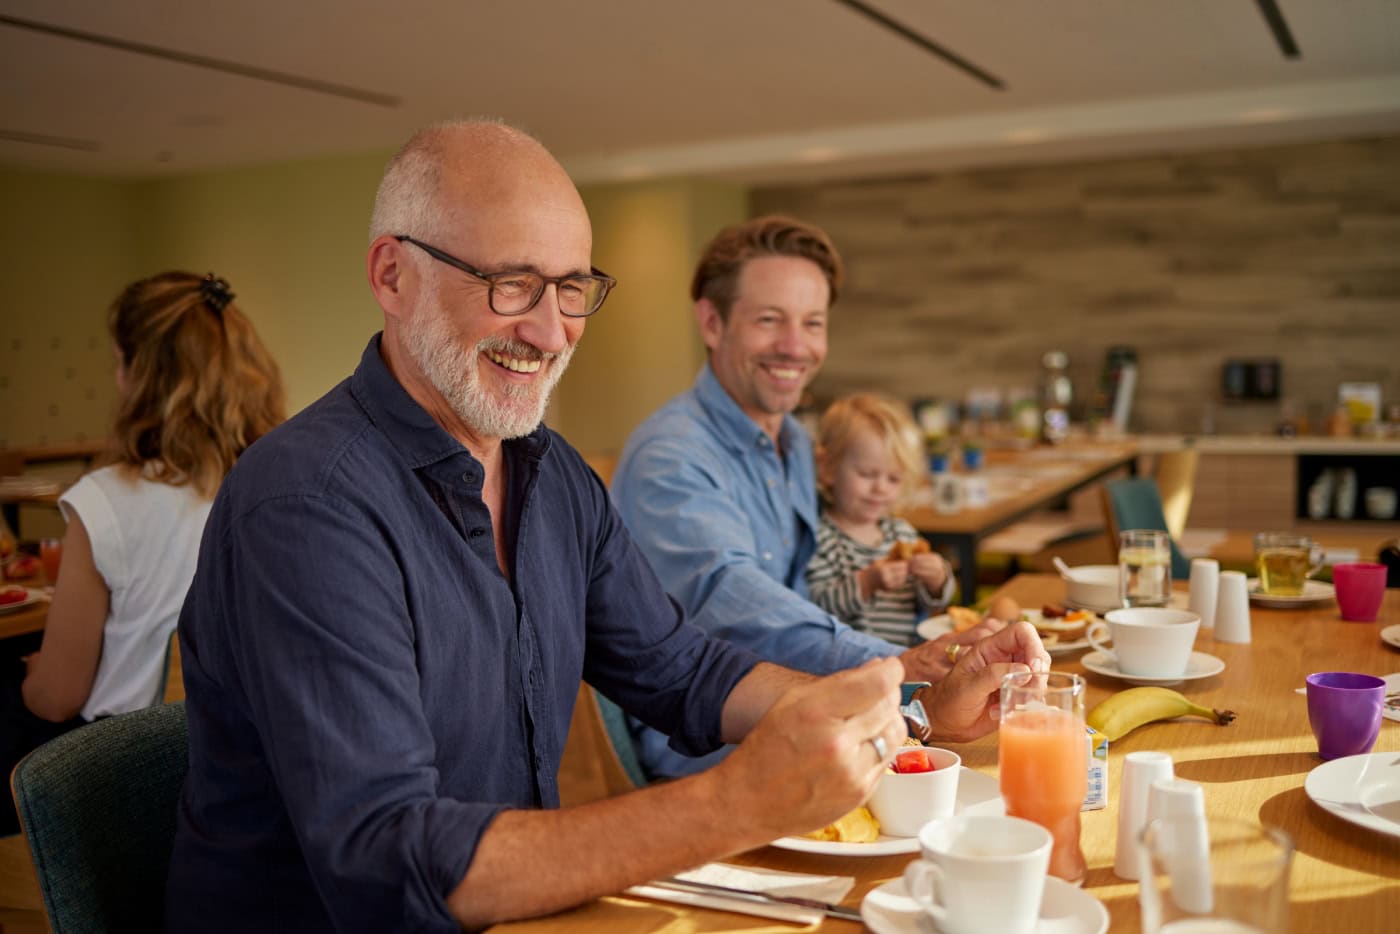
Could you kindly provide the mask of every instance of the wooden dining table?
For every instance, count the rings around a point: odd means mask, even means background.
[[[1022,450],[990,450],[984,456],[984,464],[973,472],[959,471],[964,478],[976,475],[988,488],[989,499],[984,505],[965,506],[952,513],[939,512],[929,490],[899,511],[902,516],[935,547],[951,552],[956,564],[959,587],[964,602],[971,603],[976,592],[976,551],[980,541],[1041,509],[1056,504],[1077,491],[1118,472],[1136,472],[1137,445],[1129,440],[1101,442],[1082,441],[1050,447],[1040,446]]]
[[[1246,644],[1222,644],[1203,629],[1194,648],[1225,661],[1221,673],[1175,686],[1200,704],[1234,710],[1238,717],[1227,727],[1196,719],[1152,723],[1121,738],[1108,750],[1108,807],[1083,813],[1081,840],[1089,868],[1083,889],[1107,906],[1111,934],[1139,932],[1138,883],[1118,879],[1113,868],[1123,756],[1135,750],[1165,751],[1173,757],[1177,777],[1202,783],[1208,817],[1241,817],[1283,829],[1296,844],[1289,890],[1291,931],[1356,934],[1400,930],[1400,836],[1359,827],[1329,813],[1309,799],[1303,785],[1310,771],[1321,764],[1308,722],[1306,699],[1295,692],[1310,672],[1340,669],[1382,676],[1400,672],[1400,652],[1381,641],[1380,629],[1400,623],[1400,590],[1388,590],[1377,622],[1345,622],[1331,600],[1290,609],[1251,608],[1252,640]],[[554,931],[641,932],[792,931],[801,927],[744,915],[619,895],[601,898],[550,917],[496,926],[501,934]],[[902,875],[911,855],[867,857],[820,855],[767,846],[728,858],[725,862],[795,872],[853,877],[856,883],[842,903],[856,908],[869,891]],[[1064,584],[1056,575],[1022,574],[999,590],[1029,609],[1064,598]],[[1052,668],[1086,676],[1088,709],[1128,684],[1085,670],[1079,653],[1055,655]],[[997,736],[993,734],[972,743],[954,746],[968,767],[989,776],[997,775]],[[1373,751],[1400,754],[1400,723],[1384,720]],[[819,927],[834,932],[861,931],[858,923],[828,918]]]

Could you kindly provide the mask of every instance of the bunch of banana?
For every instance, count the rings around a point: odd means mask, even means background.
[[[1215,709],[1196,704],[1178,692],[1164,687],[1136,687],[1117,692],[1093,708],[1086,717],[1087,725],[1113,742],[1140,726],[1152,722],[1190,715],[1202,717],[1221,725],[1226,725],[1236,718],[1233,711]]]

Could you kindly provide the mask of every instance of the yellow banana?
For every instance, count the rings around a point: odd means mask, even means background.
[[[1131,688],[1117,692],[1094,707],[1086,717],[1087,725],[1113,742],[1140,726],[1152,722],[1190,715],[1203,717],[1220,725],[1227,725],[1236,717],[1233,711],[1215,709],[1197,704],[1178,692],[1164,687],[1149,686]]]

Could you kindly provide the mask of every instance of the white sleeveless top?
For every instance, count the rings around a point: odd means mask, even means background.
[[[61,496],[59,504],[66,521],[74,514],[80,517],[91,541],[96,568],[110,591],[109,610],[104,629],[101,655],[92,690],[80,715],[87,720],[142,708],[158,702],[168,643],[195,571],[200,540],[213,501],[200,498],[190,486],[176,487],[133,477],[114,465],[87,474]]]

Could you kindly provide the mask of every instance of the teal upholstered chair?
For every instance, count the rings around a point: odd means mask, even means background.
[[[184,703],[153,707],[97,721],[66,734],[29,753],[13,770],[11,786],[20,822],[29,845],[49,923],[55,934],[97,934],[116,931],[161,931],[165,884],[175,833],[177,804],[189,760]]]
[[[643,788],[650,783],[640,762],[631,733],[628,727],[627,716],[621,708],[596,689],[592,689],[601,719],[610,745],[629,781],[637,788]]]
[[[1103,485],[1105,512],[1111,545],[1116,554],[1118,532],[1131,529],[1141,529],[1169,531],[1157,483],[1148,478],[1134,477],[1109,481]],[[1189,580],[1190,563],[1175,540],[1170,541],[1172,562],[1171,571],[1173,580]]]

